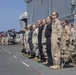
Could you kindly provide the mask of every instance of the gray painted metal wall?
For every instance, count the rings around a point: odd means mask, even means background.
[[[39,20],[40,19],[41,20],[52,14],[52,12],[57,11],[59,14],[59,18],[61,18],[72,14],[74,10],[75,13],[76,11],[76,5],[73,10],[72,8],[71,3],[71,0],[28,0],[27,5],[28,21],[28,23],[33,24],[31,23],[36,23],[38,19]]]

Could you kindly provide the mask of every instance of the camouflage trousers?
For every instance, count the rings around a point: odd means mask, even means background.
[[[37,43],[33,43],[33,49],[36,55],[37,57],[39,53],[38,50],[38,44]]]
[[[29,48],[29,43],[27,42],[25,42],[25,48],[27,53],[28,53],[30,49]]]
[[[46,43],[43,43],[42,46],[42,48],[44,56],[47,56],[46,47]]]
[[[57,37],[56,39],[57,35],[52,35],[51,40],[51,48],[52,46],[51,50],[52,48],[52,52],[53,64],[56,65],[60,65],[60,47],[58,43],[57,44],[58,40]]]

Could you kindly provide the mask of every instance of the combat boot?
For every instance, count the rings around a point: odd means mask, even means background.
[[[54,65],[49,67],[52,69],[60,69],[60,65]]]
[[[46,60],[45,62],[41,63],[44,65],[48,63]]]
[[[33,58],[33,61],[38,61],[38,57],[34,57],[36,58]]]
[[[30,56],[28,55],[30,54],[25,54],[26,57]]]

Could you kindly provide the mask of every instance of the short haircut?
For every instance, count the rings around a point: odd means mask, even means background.
[[[46,19],[41,20],[44,21],[46,22]]]
[[[24,27],[24,29],[27,29],[27,27]]]
[[[40,22],[42,25],[42,21],[40,20],[37,21]]]
[[[59,17],[59,13],[57,12],[53,12],[57,17],[58,18]]]
[[[52,16],[48,16],[49,17],[52,21]]]
[[[65,21],[68,25],[68,21],[66,20],[62,20]]]
[[[59,13],[57,12],[55,12],[57,16],[57,19],[59,17]]]
[[[33,26],[31,24],[30,28],[32,31]]]

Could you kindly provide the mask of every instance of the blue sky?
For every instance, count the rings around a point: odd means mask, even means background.
[[[21,29],[19,21],[19,18],[22,13],[26,11],[26,5],[24,1],[25,0],[0,0],[0,31],[5,31],[9,29],[16,29],[17,31]]]

